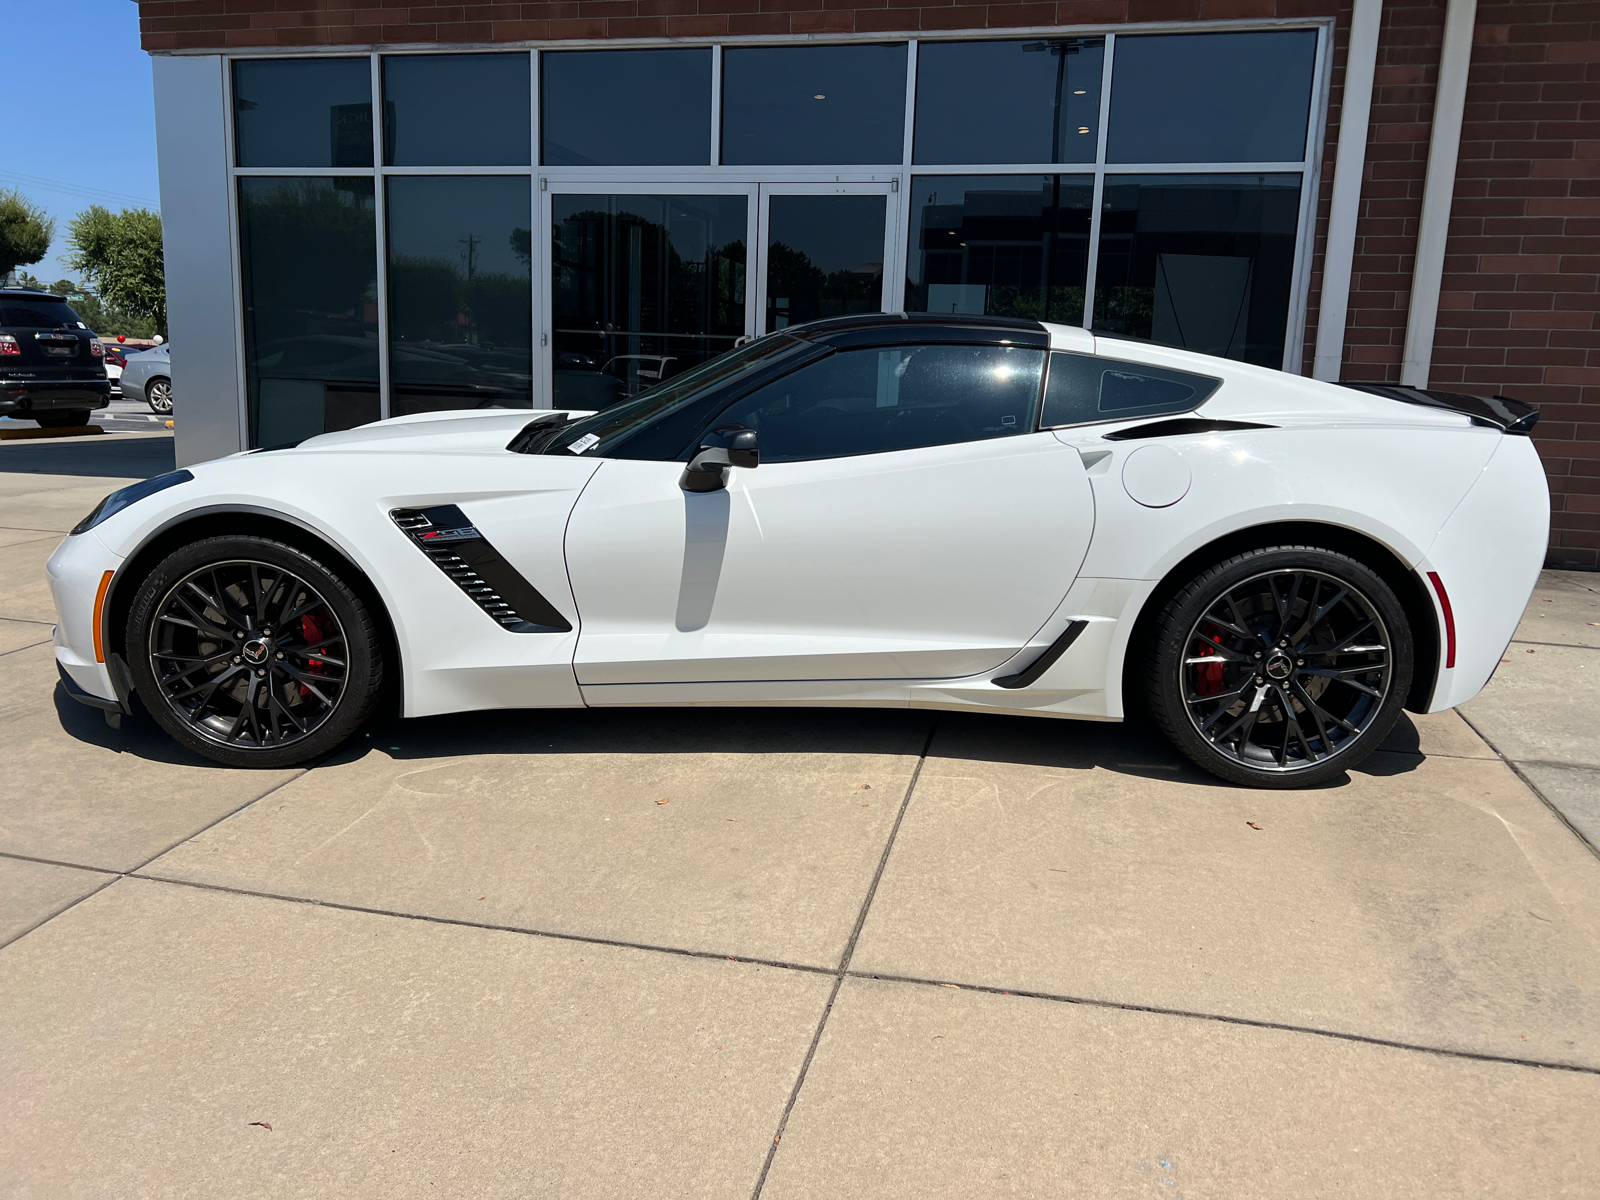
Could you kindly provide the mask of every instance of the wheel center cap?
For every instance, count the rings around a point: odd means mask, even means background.
[[[241,652],[243,658],[252,665],[258,666],[266,662],[270,653],[269,643],[263,638],[255,638],[244,643]]]
[[[1287,656],[1280,653],[1269,658],[1265,666],[1265,673],[1271,678],[1277,681],[1284,681],[1292,674],[1292,662]]]

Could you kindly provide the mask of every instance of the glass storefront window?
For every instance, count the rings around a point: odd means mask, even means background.
[[[1299,174],[1266,175],[1108,176],[1106,182],[1094,305],[1094,329],[1274,367],[1282,366],[1300,200]]]
[[[380,418],[374,191],[372,178],[264,177],[239,179],[239,221],[247,395],[251,446],[292,444],[317,434],[364,424]]]
[[[1116,40],[1108,134],[1108,161],[1121,163],[1300,162],[1305,156],[1317,33],[1313,30],[1124,36]]]
[[[484,53],[480,54],[399,55],[383,58],[385,160],[388,165],[453,166],[529,165],[531,148],[531,57],[525,53]]]
[[[362,57],[255,60],[240,60],[233,63],[233,85],[236,164],[242,167],[372,167],[373,147],[370,59]]]
[[[728,350],[745,331],[747,220],[747,195],[557,195],[552,197],[553,407],[602,409]]]
[[[392,416],[430,410],[501,407],[532,407],[531,220],[530,180],[524,176],[402,176],[387,179],[388,303]]]
[[[909,190],[911,217],[905,308],[909,311],[998,315],[1074,324],[1082,324],[1093,191],[1091,176],[1014,175],[1010,176],[916,176]]]
[[[875,195],[779,195],[770,198],[767,249],[767,310],[764,329],[769,332],[820,318],[882,311],[883,299],[886,197]]]
[[[711,49],[552,51],[541,56],[542,163],[546,165],[706,165],[711,156],[712,56]]]
[[[1104,44],[1103,38],[1055,40],[928,42],[918,46],[914,160],[917,164],[1042,163],[1092,163],[1096,157]]]
[[[903,150],[907,46],[903,45],[857,45],[730,47],[723,52],[722,163],[743,165],[885,164],[902,162]]]

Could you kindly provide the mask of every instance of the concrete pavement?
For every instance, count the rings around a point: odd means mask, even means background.
[[[0,445],[0,721],[9,767],[0,778],[0,1191],[9,1194],[671,1195],[1552,1196],[1592,1194],[1600,1149],[1600,858],[1575,832],[1597,766],[1583,731],[1600,707],[1582,687],[1589,576],[1548,576],[1496,681],[1466,712],[1407,719],[1382,751],[1346,779],[1309,792],[1259,793],[1219,785],[1137,728],[1008,718],[863,711],[760,710],[520,712],[397,723],[309,771],[230,772],[189,757],[140,719],[114,730],[56,690],[37,572],[54,541],[114,485],[164,468],[161,441],[108,436],[66,452]],[[1579,804],[1537,781],[1572,772]]]

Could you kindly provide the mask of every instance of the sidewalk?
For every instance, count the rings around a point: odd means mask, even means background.
[[[1546,570],[1496,675],[1484,692],[1459,710],[1470,724],[1571,827],[1600,854],[1600,573]]]
[[[115,485],[170,467],[170,439],[108,435],[71,447],[0,446],[0,1085],[0,1195],[295,1196],[1053,1197],[1586,1196],[1600,1172],[1600,858],[1517,772],[1580,825],[1593,811],[1594,641],[1583,645],[1594,576],[1548,577],[1500,674],[1470,714],[1488,743],[1455,711],[1404,720],[1384,748],[1346,777],[1304,792],[1250,792],[1200,774],[1149,733],[1120,726],[960,714],[772,709],[509,712],[398,722],[308,770],[230,771],[191,757],[142,719],[111,728],[56,687],[41,565],[62,534]]]

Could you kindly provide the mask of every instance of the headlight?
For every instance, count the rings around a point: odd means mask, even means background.
[[[136,502],[167,488],[193,480],[193,474],[186,470],[179,470],[142,481],[109,494],[81,521],[70,532],[75,535],[84,533]]]

